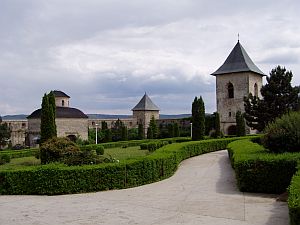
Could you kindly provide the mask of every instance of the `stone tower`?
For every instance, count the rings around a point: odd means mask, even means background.
[[[133,113],[133,118],[136,118],[138,124],[142,124],[144,129],[144,134],[146,137],[147,133],[147,130],[149,126],[150,121],[153,115],[155,119],[159,119],[159,109],[152,101],[146,93],[145,94],[136,106],[132,109]]]
[[[221,67],[210,75],[216,76],[216,89],[217,107],[217,111],[220,116],[220,122],[221,130],[224,134],[228,135],[235,134],[236,130],[236,121],[235,116],[237,111],[244,112],[244,103],[243,98],[251,93],[256,96],[261,97],[260,90],[262,86],[262,77],[266,75],[256,66],[250,58],[245,50],[242,46],[238,40],[238,42],[233,49]],[[255,131],[247,128],[247,133],[255,133]]]

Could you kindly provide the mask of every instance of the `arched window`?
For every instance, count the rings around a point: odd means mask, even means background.
[[[254,96],[258,97],[258,87],[256,82],[254,85]]]
[[[62,101],[62,105],[64,108],[65,103],[63,99]]]
[[[227,87],[228,91],[228,97],[230,98],[234,98],[234,88],[232,83],[230,82],[229,82]]]

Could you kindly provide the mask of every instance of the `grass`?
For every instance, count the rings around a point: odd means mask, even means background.
[[[37,159],[33,156],[31,156],[29,157],[15,158],[11,159],[10,163],[5,164],[0,166],[0,169],[4,169],[6,170],[13,169],[24,168],[24,166],[31,166],[40,165],[40,159]]]
[[[140,150],[140,146],[133,146],[135,147],[120,148],[122,147],[115,148],[105,149],[104,154],[105,157],[111,157],[116,159],[122,161],[129,159],[133,159],[141,157],[143,157],[149,154],[149,150]],[[24,166],[33,166],[40,165],[40,159],[37,159],[33,156],[29,156],[31,157],[27,157],[15,158],[11,159],[11,162],[3,165],[0,165],[0,170],[8,170],[13,169],[24,168]]]
[[[148,150],[140,150],[140,146],[133,146],[135,147],[119,148],[115,148],[105,149],[104,154],[105,157],[110,157],[110,156],[121,161],[123,161],[127,159],[131,159],[136,158],[143,157],[149,154],[150,154]]]

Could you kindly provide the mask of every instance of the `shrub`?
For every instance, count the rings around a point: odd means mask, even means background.
[[[90,151],[95,150],[98,156],[99,155],[103,155],[104,153],[104,147],[102,145],[98,145],[95,144],[91,145],[80,146],[80,150],[83,151]]]
[[[95,150],[90,150],[92,151],[81,151],[75,152],[69,155],[67,156],[69,157],[64,157],[63,162],[64,163],[69,166],[81,165],[96,164],[103,163],[104,159],[103,157],[98,156]]]
[[[0,157],[0,165],[2,165],[10,162],[11,158],[10,155],[6,154],[1,154]]]
[[[272,152],[278,153],[285,152],[300,152],[300,112],[291,112],[284,115],[280,118],[278,118],[272,123],[267,126],[265,130],[265,134],[262,140],[263,145]]]
[[[228,151],[231,162],[235,172],[238,186],[241,191],[252,192],[275,193],[281,193],[286,191],[286,189],[290,183],[292,176],[296,173],[297,162],[300,158],[300,153],[273,154],[268,152],[264,147],[256,143],[254,143],[248,140],[241,140],[239,141],[233,142],[228,145]]]
[[[290,224],[293,225],[300,225],[300,171],[298,170],[297,174],[293,176],[291,183],[288,190],[288,203],[290,219]]]
[[[63,161],[64,157],[72,155],[75,152],[79,152],[80,150],[78,146],[67,138],[61,138],[54,137],[41,144],[40,151],[41,164],[45,164],[53,162]]]

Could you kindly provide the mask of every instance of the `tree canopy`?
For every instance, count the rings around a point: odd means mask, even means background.
[[[57,135],[55,119],[56,115],[55,114],[56,108],[54,94],[51,92],[48,94],[45,93],[42,99],[41,115],[41,119],[40,132],[41,130],[40,136],[41,134],[40,142],[42,143],[53,137],[56,137]]]
[[[247,125],[252,128],[262,131],[268,123],[275,120],[275,118],[279,117],[286,113],[286,112],[296,110],[299,106],[299,87],[292,87],[291,83],[293,75],[291,71],[287,71],[284,67],[278,66],[272,70],[267,78],[266,77],[267,82],[261,89],[262,100],[258,97],[251,94],[247,97],[244,98],[245,113],[245,117]]]
[[[204,139],[205,131],[205,108],[203,100],[201,96],[198,99],[196,96],[192,104],[192,140],[199,140]]]
[[[6,145],[9,138],[10,138],[11,132],[7,124],[8,123],[2,123],[2,118],[0,115],[0,147],[1,147]]]

